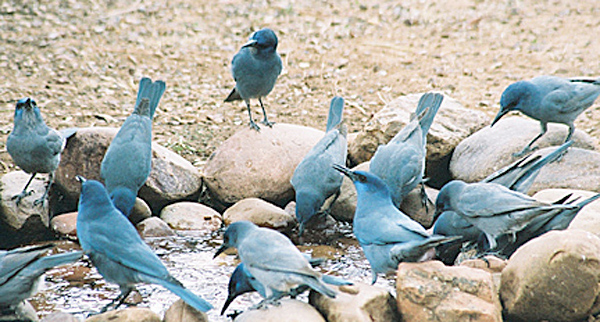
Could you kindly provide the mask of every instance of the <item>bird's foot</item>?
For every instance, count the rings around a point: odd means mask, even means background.
[[[37,206],[41,204],[43,206],[45,201],[46,201],[47,196],[45,193],[43,196],[38,199],[34,201],[33,205],[36,206]]]
[[[19,205],[20,201],[24,198],[30,195],[34,192],[33,190],[27,191],[23,190],[22,192],[18,194],[13,196],[11,199],[11,200],[15,200],[16,205]]]
[[[520,158],[532,152],[533,152],[539,148],[540,147],[536,146],[532,148],[530,147],[526,147],[522,150],[520,152],[514,153],[511,155],[516,158]]]
[[[260,132],[260,127],[252,120],[251,119],[249,124],[251,129],[253,129],[257,131],[258,132]]]
[[[267,119],[266,118],[262,120],[261,123],[271,128],[272,128],[275,123],[276,122],[271,122]]]
[[[254,306],[253,306],[249,309],[256,310],[264,310],[268,309],[269,304],[270,305],[279,307],[281,304],[278,298],[275,299],[264,299],[260,302]]]

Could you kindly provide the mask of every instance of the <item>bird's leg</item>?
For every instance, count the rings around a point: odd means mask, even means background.
[[[43,204],[47,197],[52,184],[53,184],[54,180],[54,172],[51,172],[49,175],[49,181],[47,185],[43,195],[38,199],[34,201],[34,206],[40,204],[44,205]]]
[[[567,136],[563,144],[568,142],[572,140],[572,136],[574,132],[575,128],[573,124],[568,124],[569,128]],[[564,150],[553,162],[560,162],[564,156],[567,152],[567,150]]]
[[[259,132],[260,132],[260,128],[254,121],[252,115],[250,103],[249,101],[246,101],[246,104],[249,116],[250,121],[249,123],[251,128]]]
[[[531,146],[547,132],[547,124],[545,123],[540,123],[541,127],[541,132],[528,144],[520,152],[516,153],[513,154],[514,157],[521,157],[537,149],[539,147],[536,147],[532,148]]]
[[[421,201],[422,205],[425,209],[425,214],[429,213],[428,204],[430,201],[430,200],[426,194],[425,185],[426,180],[425,180],[421,182],[421,188],[420,192],[421,196]]]
[[[105,312],[112,306],[116,303],[116,304],[113,309],[117,310],[116,309],[123,304],[128,295],[133,291],[133,288],[125,288],[127,289],[122,289],[120,295],[104,307],[101,309],[100,313],[104,313]]]
[[[331,215],[331,210],[333,206],[341,194],[341,189],[338,189],[334,195],[333,199],[329,204],[326,209],[325,209],[321,212],[325,214]]]
[[[377,282],[377,277],[378,277],[376,272],[372,269],[371,268],[372,276],[372,283],[371,283],[372,285],[375,284],[376,280]]]
[[[27,191],[27,189],[36,175],[38,173],[33,173],[30,178],[29,180],[23,189],[22,192],[12,197],[11,200],[15,200],[16,205],[18,205],[22,199],[30,195],[33,191]]]
[[[266,112],[261,98],[258,98],[259,102],[261,106],[264,118],[262,122],[260,122],[270,127],[272,127],[275,122],[269,122],[267,117],[267,113]]]

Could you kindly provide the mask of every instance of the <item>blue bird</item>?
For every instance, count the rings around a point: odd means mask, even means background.
[[[39,108],[34,100],[30,98],[24,98],[17,101],[14,117],[14,127],[7,140],[6,147],[8,152],[17,166],[27,173],[32,175],[20,194],[13,196],[12,200],[16,200],[17,205],[20,203],[21,199],[31,194],[27,189],[37,173],[49,173],[49,182],[42,197],[34,201],[34,205],[43,204],[47,197],[50,188],[54,180],[54,174],[60,162],[60,154],[63,150],[65,145],[65,138],[57,131],[48,127],[43,119]]]
[[[252,34],[248,42],[242,46],[238,53],[233,57],[231,71],[236,84],[234,88],[224,102],[229,102],[239,100],[244,100],[249,114],[251,128],[259,131],[260,127],[253,121],[250,103],[250,99],[257,98],[261,106],[264,117],[262,123],[270,127],[274,123],[269,122],[267,116],[262,100],[262,98],[266,96],[271,92],[282,69],[282,63],[279,54],[276,52],[278,41],[276,34],[270,29],[264,28]]]
[[[371,160],[369,171],[383,180],[389,188],[394,203],[398,208],[403,200],[414,188],[423,183],[425,168],[426,146],[427,141],[426,136],[437,112],[443,100],[443,95],[436,93],[426,93],[421,96],[412,120],[385,145],[380,145]],[[425,206],[427,201],[423,187],[422,195]]]
[[[347,142],[346,138],[347,130],[342,121],[344,102],[342,97],[334,97],[331,102],[327,124],[326,134],[306,155],[296,168],[291,179],[291,183],[294,188],[296,196],[296,217],[300,224],[299,235],[303,233],[305,226],[313,217],[319,213],[326,199],[334,195],[338,198],[343,178],[339,173],[332,168],[333,164],[345,164],[347,155]]]
[[[36,293],[41,276],[46,272],[54,267],[72,263],[77,261],[82,257],[83,253],[79,251],[43,256],[55,245],[47,244],[47,245],[23,247],[7,251],[0,251],[0,310],[9,310]]]
[[[445,211],[453,211],[467,221],[482,231],[485,235],[491,249],[496,249],[498,237],[507,234],[513,243],[516,239],[516,234],[523,229],[534,220],[547,220],[562,211],[575,209],[575,205],[551,204],[538,201],[522,193],[511,190],[499,184],[493,183],[468,183],[458,180],[453,180],[442,187],[436,201],[436,214],[440,214]]]
[[[547,123],[559,123],[567,125],[569,129],[565,142],[570,140],[575,129],[574,121],[582,112],[591,106],[600,94],[600,80],[569,79],[553,76],[540,76],[529,80],[516,82],[508,86],[502,94],[500,102],[501,109],[492,122],[491,127],[510,111],[518,111],[540,122],[541,130],[540,134],[527,144],[523,150],[513,155],[522,156],[533,150],[532,145],[547,132]]]
[[[105,280],[119,285],[121,293],[118,297],[102,309],[102,313],[116,303],[115,309],[119,307],[138,283],[148,283],[161,285],[177,295],[192,307],[204,312],[213,308],[210,304],[187,289],[169,273],[161,261],[150,248],[141,238],[134,227],[124,215],[113,205],[105,188],[99,181],[88,180],[78,177],[82,184],[77,221],[77,233],[81,247]]]
[[[153,116],[166,87],[165,83],[159,80],[154,82],[145,77],[140,80],[138,93],[133,112],[125,121],[108,148],[101,164],[101,176],[114,204],[124,215],[128,217],[135,204],[137,194],[142,185],[146,182],[151,170],[151,164],[152,152],[151,148],[152,134],[152,122]]]
[[[274,230],[266,228],[261,228],[248,221],[237,221],[228,226],[224,234],[223,243],[214,256],[215,258],[229,248],[233,247],[237,248],[239,257],[248,273],[253,277],[255,282],[250,283],[254,289],[259,290],[265,299],[259,305],[270,303],[276,303],[283,295],[288,294],[298,286],[305,285],[318,292],[334,299],[336,292],[323,283],[322,274],[312,269],[308,260],[286,236]]]
[[[384,181],[372,173],[361,171],[353,171],[340,165],[335,165],[334,168],[349,177],[355,185],[357,193],[357,204],[353,224],[353,231],[363,250],[372,270],[372,283],[376,282],[378,273],[386,273],[395,271],[400,262],[416,262],[428,259],[433,249],[437,246],[460,238],[460,237],[448,237],[428,234],[421,225],[407,216],[394,206],[390,192]]]
[[[248,271],[245,267],[244,263],[240,263],[235,269],[230,278],[228,286],[228,296],[222,309],[221,314],[222,315],[236,297],[249,292],[258,292],[261,296],[266,297],[266,293],[262,284],[257,281]],[[323,282],[327,284],[340,286],[341,285],[352,285],[352,283],[341,278],[327,275],[322,275]],[[295,297],[310,288],[306,285],[301,285],[290,291],[290,296]],[[313,266],[320,264],[322,260],[318,258],[313,260],[310,256],[305,256]],[[286,295],[278,292],[274,292],[276,293],[275,297],[280,298]]]

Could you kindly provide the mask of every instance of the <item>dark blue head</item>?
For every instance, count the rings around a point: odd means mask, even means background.
[[[296,217],[298,222],[300,223],[299,233],[300,237],[303,233],[305,225],[319,212],[321,206],[324,202],[323,197],[315,192],[314,190],[306,189],[296,192]]]
[[[78,220],[83,219],[88,219],[90,217],[101,217],[110,211],[114,208],[107,191],[101,183],[95,180],[87,180],[77,175],[77,179],[82,183],[78,209],[79,211]],[[88,218],[82,218],[87,216]]]
[[[43,121],[40,111],[36,103],[33,99],[29,98],[22,98],[17,102],[15,110],[14,119],[16,121],[20,120]]]
[[[255,278],[246,270],[244,264],[240,263],[236,268],[232,274],[229,281],[228,288],[228,295],[221,312],[221,316],[236,297],[246,293],[255,291],[255,288],[251,285],[251,280]]]
[[[249,40],[243,47],[252,47],[256,48],[260,52],[275,52],[278,44],[278,40],[276,35],[273,30],[268,28],[264,28],[253,33]]]
[[[453,180],[443,186],[438,195],[436,201],[436,209],[435,213],[434,218],[438,218],[440,214],[446,211],[454,211],[452,206],[453,202],[462,192],[462,190],[468,185],[464,182],[459,180]]]
[[[391,201],[391,196],[389,189],[384,181],[374,174],[366,171],[353,171],[341,165],[334,165],[333,168],[341,172],[353,181],[354,184],[357,191],[358,201],[364,198],[371,200],[375,198]]]
[[[110,197],[115,207],[122,213],[128,218],[134,206],[136,201],[136,194],[130,189],[123,187],[117,187],[110,193]]]
[[[225,231],[223,238],[223,243],[221,247],[217,251],[214,256],[215,258],[227,249],[232,247],[237,248],[239,244],[239,241],[243,239],[246,233],[254,229],[259,228],[255,224],[249,221],[238,221],[229,225]]]
[[[492,127],[501,118],[509,112],[511,111],[520,110],[522,105],[531,97],[534,92],[533,84],[528,81],[521,81],[510,84],[502,94],[500,101],[501,108],[499,112],[494,119],[490,127]]]

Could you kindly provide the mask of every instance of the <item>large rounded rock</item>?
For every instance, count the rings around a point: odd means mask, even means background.
[[[453,150],[461,141],[472,133],[486,125],[490,121],[485,113],[463,107],[459,102],[444,94],[444,99],[429,131],[427,137],[426,173],[430,179],[429,185],[437,187],[450,180],[448,169],[448,161]],[[348,157],[352,165],[356,165],[370,160],[380,144],[385,144],[389,141],[410,121],[411,115],[415,110],[419,100],[423,93],[418,93],[400,97],[390,102],[369,121],[349,146]]]
[[[165,313],[164,317],[163,322],[208,322],[209,320],[207,314],[196,309],[187,304],[183,300],[179,299],[171,305]]]
[[[240,200],[253,197],[263,199],[283,207],[294,198],[294,191],[291,185],[290,180],[296,167],[308,152],[323,136],[325,132],[315,129],[296,125],[284,124],[275,124],[273,128],[262,127],[260,132],[247,128],[238,132],[228,139],[211,155],[204,169],[204,180],[210,192],[211,196],[226,205],[230,205]]]
[[[249,198],[241,200],[226,210],[223,214],[223,220],[226,226],[234,222],[245,220],[250,221],[261,227],[266,227],[278,230],[286,231],[291,229],[295,226],[296,222],[295,216],[288,213],[285,210],[258,198]]]
[[[166,207],[161,211],[160,218],[166,222],[171,228],[179,230],[198,230],[210,233],[220,228],[222,224],[222,218],[220,214],[211,208],[196,202],[177,202]]]
[[[266,309],[254,310],[247,310],[234,319],[237,322],[280,322],[284,321],[289,322],[325,322],[325,320],[315,308],[303,302],[296,300],[287,299],[281,301],[279,306],[270,305]]]
[[[108,321],[129,322],[162,322],[162,319],[155,313],[151,310],[147,308],[142,308],[130,307],[125,309],[109,311],[104,313],[92,316],[86,319],[85,322],[104,322]]]
[[[596,199],[596,200],[586,205],[578,213],[570,224],[568,229],[581,229],[595,234],[600,236],[600,200]],[[533,197],[541,201],[552,203],[570,194],[572,194],[569,200],[578,199],[572,203],[578,204],[591,197],[592,197],[598,194],[596,192],[580,190],[566,189],[546,189],[538,192]]]
[[[150,217],[143,220],[136,225],[138,232],[143,238],[154,237],[168,237],[177,235],[164,221],[157,217]]]
[[[593,234],[580,230],[567,230],[563,231],[552,231],[530,241],[517,250],[511,257],[506,267],[502,273],[500,295],[505,309],[508,315],[512,320],[521,321],[579,321],[589,316],[600,312],[600,238]]]
[[[539,122],[524,117],[508,117],[499,121],[494,127],[486,127],[462,141],[456,148],[452,155],[450,163],[450,171],[454,179],[458,179],[468,182],[477,182],[494,172],[518,159],[512,154],[522,150],[540,131]],[[565,125],[549,124],[547,133],[533,145],[541,148],[559,146],[563,143],[566,136],[566,130]],[[562,162],[574,162],[575,158],[579,159],[585,152],[574,152],[574,147],[590,150],[594,150],[594,140],[584,132],[576,130],[573,136],[574,142]],[[564,163],[560,166],[561,171],[567,169],[572,172],[576,170],[573,166],[581,164],[581,160],[567,167]],[[593,160],[592,164],[595,168],[595,172],[600,176],[598,168],[600,161]],[[537,181],[543,178],[541,172]],[[562,174],[557,180],[563,180]],[[587,166],[584,170],[590,170]],[[549,153],[552,149],[544,152]],[[551,167],[552,163],[546,167]]]
[[[0,179],[0,237],[0,247],[5,248],[25,243],[47,239],[52,236],[49,226],[49,202],[46,201],[42,204],[34,205],[34,201],[40,198],[45,190],[47,176],[41,175],[32,181],[27,191],[34,190],[32,194],[22,199],[18,206],[12,197],[20,193],[31,176],[22,171],[15,171],[3,175]]]
[[[362,283],[355,283],[354,285],[340,286],[341,287],[331,286],[339,292],[334,299],[324,296],[317,292],[311,291],[309,297],[309,303],[317,308],[326,319],[329,322],[358,321],[386,322],[391,321],[400,321],[400,316],[395,299],[387,290],[374,286]]]
[[[448,267],[438,261],[430,261],[421,263],[400,263],[397,272],[397,278],[396,282],[398,306],[404,322],[443,321],[502,321],[501,308],[497,292],[491,274],[483,270],[466,267]]]
[[[55,213],[75,211],[77,203],[80,192],[80,183],[74,178],[77,174],[89,179],[100,180],[100,167],[106,151],[118,129],[114,128],[93,127],[78,129],[76,133],[68,139],[65,149],[61,155],[61,162],[56,172],[56,187],[60,195],[61,200],[58,208],[54,209]],[[199,197],[202,180],[199,171],[190,163],[175,153],[153,142],[152,147],[152,169],[148,179],[139,191],[139,195],[150,207],[154,213],[158,213],[165,205],[181,200],[195,200]]]

